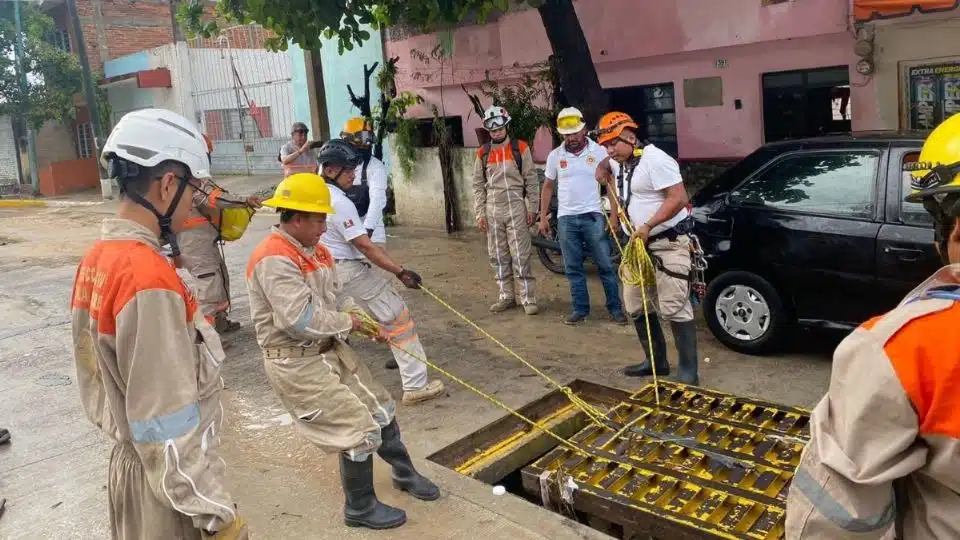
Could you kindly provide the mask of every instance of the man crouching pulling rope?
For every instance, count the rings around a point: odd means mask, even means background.
[[[441,495],[438,487],[416,471],[401,437],[395,414],[396,405],[388,392],[374,379],[345,340],[350,333],[363,329],[362,319],[346,311],[358,308],[350,297],[342,297],[338,306],[340,286],[332,255],[319,241],[327,226],[327,216],[333,213],[330,190],[319,175],[300,172],[284,179],[277,187],[274,196],[262,204],[280,210],[280,222],[252,253],[246,272],[250,308],[268,379],[302,435],[325,452],[339,452],[341,480],[346,500],[344,512],[346,526],[388,530],[406,523],[405,511],[380,503],[374,491],[372,454],[376,453],[392,466],[394,486],[422,500],[435,500]],[[388,337],[382,332],[378,339],[385,341]]]

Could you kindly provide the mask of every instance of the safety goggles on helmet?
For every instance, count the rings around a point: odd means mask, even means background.
[[[483,121],[483,125],[485,129],[489,131],[493,131],[502,128],[506,126],[508,122],[507,118],[503,116],[493,116],[495,117],[488,118]]]
[[[939,193],[944,193],[952,191],[960,192],[960,162],[949,164],[935,164],[920,162],[904,164],[903,170],[912,173],[910,185],[912,192],[906,199],[911,202],[919,202],[924,198],[932,197]]]
[[[579,131],[584,127],[584,123],[581,117],[577,116],[567,116],[558,118],[557,125],[558,130],[562,132],[565,131],[569,133],[575,133]]]

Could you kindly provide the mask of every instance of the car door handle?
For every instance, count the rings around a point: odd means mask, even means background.
[[[904,248],[892,246],[884,246],[884,252],[888,254],[892,254],[896,255],[897,259],[903,262],[917,262],[921,257],[924,251],[913,248]]]
[[[892,246],[884,246],[884,253],[911,254],[921,255],[923,251],[919,249],[911,248],[904,248]]]

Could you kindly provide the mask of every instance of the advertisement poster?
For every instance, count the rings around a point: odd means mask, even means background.
[[[925,66],[918,66],[909,70],[909,116],[911,129],[930,130],[934,128],[945,119],[960,112],[960,62]]]

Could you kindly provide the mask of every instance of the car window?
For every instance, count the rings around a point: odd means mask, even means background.
[[[904,199],[911,191],[910,185],[911,177],[911,172],[901,172],[901,205],[900,218],[901,222],[908,225],[927,226],[933,226],[933,218],[923,207],[921,203],[906,202]],[[905,154],[902,165],[918,161],[919,156],[919,152]]]
[[[761,147],[761,148],[742,159],[723,172],[700,189],[694,196],[695,204],[706,200],[723,191],[728,190],[776,157],[780,153],[777,149],[770,147]]]
[[[879,160],[879,153],[866,151],[852,151],[850,152],[810,153],[788,156],[731,192],[730,199],[734,204],[757,205],[788,210],[856,218],[872,218],[876,168]]]

